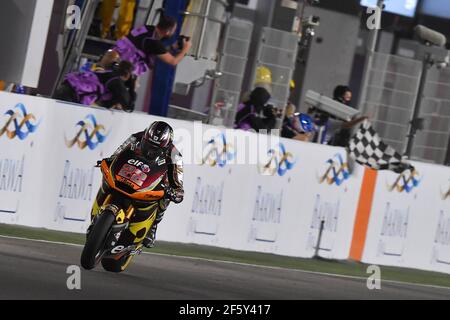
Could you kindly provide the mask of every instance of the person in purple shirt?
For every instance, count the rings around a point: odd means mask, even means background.
[[[265,88],[257,87],[252,91],[248,100],[239,105],[237,114],[235,120],[235,129],[250,130],[252,129],[258,132],[261,130],[269,130],[274,128],[276,123],[276,113],[274,107],[267,104],[271,97],[270,93]]]

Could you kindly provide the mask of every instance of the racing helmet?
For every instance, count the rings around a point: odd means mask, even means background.
[[[145,131],[141,141],[141,150],[144,155],[150,158],[155,158],[163,152],[166,148],[172,144],[173,140],[173,130],[171,126],[165,122],[160,121],[156,121],[149,126]]]

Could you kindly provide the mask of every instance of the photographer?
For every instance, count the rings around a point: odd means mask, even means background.
[[[136,94],[135,89],[137,77],[132,74],[133,69],[133,65],[126,61],[124,61],[119,64],[115,64],[112,69],[112,72],[98,72],[96,73],[101,83],[105,83],[105,92],[97,102],[97,105],[110,109],[122,110],[128,112],[134,111],[134,106],[136,99]]]
[[[235,120],[235,129],[249,130],[252,129],[258,132],[261,130],[270,130],[274,128],[276,123],[277,111],[272,105],[267,105],[267,104],[271,97],[270,93],[265,89],[261,87],[257,87],[252,91],[248,100],[239,105],[237,114]]]
[[[190,39],[186,37],[181,38],[177,47],[178,51],[175,55],[171,54],[162,41],[168,40],[173,37],[177,28],[177,23],[174,18],[161,14],[160,20],[157,26],[142,26],[131,31],[129,35],[117,41],[116,46],[111,49],[117,52],[122,60],[127,60],[133,63],[135,67],[134,74],[138,76],[154,68],[156,59],[159,59],[165,63],[174,66],[178,65],[183,59],[189,51],[192,45]]]
[[[136,78],[132,75],[133,65],[127,61],[123,61],[119,64],[113,66],[111,70],[94,72],[92,71],[69,73],[61,85],[56,92],[53,98],[59,100],[87,105],[97,104],[104,107],[133,112],[136,95],[134,91],[134,87]]]

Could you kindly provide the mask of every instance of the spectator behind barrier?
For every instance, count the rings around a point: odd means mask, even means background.
[[[235,129],[249,130],[252,129],[258,132],[261,130],[270,130],[275,127],[276,119],[276,109],[271,105],[267,105],[267,104],[271,97],[270,93],[265,89],[261,87],[256,87],[251,93],[249,99],[238,106],[238,111],[235,120]]]
[[[317,127],[317,132],[314,138],[314,142],[331,145],[345,147],[347,146],[351,137],[351,129],[368,118],[367,116],[357,118],[347,122],[336,118],[324,112],[315,112],[313,116]],[[333,99],[343,104],[350,106],[352,98],[352,91],[348,86],[340,85],[335,88],[333,95]]]
[[[162,42],[168,40],[174,36],[177,27],[177,23],[175,19],[171,17],[163,15],[161,11],[160,22],[155,26],[142,26],[131,31],[129,35],[119,40],[112,49],[119,54],[122,60],[127,60],[133,63],[135,67],[134,74],[139,76],[149,70],[153,69],[158,58],[165,63],[174,66],[179,64],[190,50],[192,44],[189,38],[185,37],[181,37],[177,44],[172,48],[177,50],[176,54],[172,55]]]
[[[282,137],[301,141],[309,141],[312,137],[311,133],[304,131],[301,125],[299,117],[296,111],[296,106],[289,102],[286,108],[286,114],[283,123],[281,134]]]
[[[100,61],[94,64],[91,69],[93,71],[101,71],[112,70],[114,65],[120,63],[120,55],[116,52],[115,51],[110,49],[101,57]]]
[[[136,4],[137,6],[136,0],[120,0],[120,7],[117,22],[115,26],[115,38],[119,39],[129,34],[132,27],[133,21],[135,20]],[[103,0],[100,10],[101,20],[102,20],[101,27],[101,38],[112,38],[112,35],[110,35],[111,25],[116,8],[117,0]]]
[[[127,61],[122,61],[110,70],[100,71],[73,72],[68,74],[63,82],[56,92],[53,98],[60,100],[87,105],[97,104],[104,107],[118,109],[130,112],[134,110],[134,103],[136,99],[136,94],[134,90],[136,79],[132,74],[133,68],[133,64]]]
[[[344,147],[348,146],[351,136],[353,126],[354,127],[369,117],[363,116],[365,117],[360,117],[352,120],[348,122],[343,122],[337,130],[332,138],[331,145]],[[350,106],[352,99],[352,93],[351,89],[347,86],[340,85],[335,88],[333,95],[333,99],[342,103],[346,105]]]

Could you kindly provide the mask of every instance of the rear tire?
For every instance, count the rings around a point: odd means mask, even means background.
[[[97,220],[90,233],[83,250],[81,257],[81,265],[84,269],[89,270],[93,269],[100,262],[101,256],[98,256],[104,248],[105,242],[108,235],[115,220],[115,217],[110,211],[106,210],[99,216]]]

